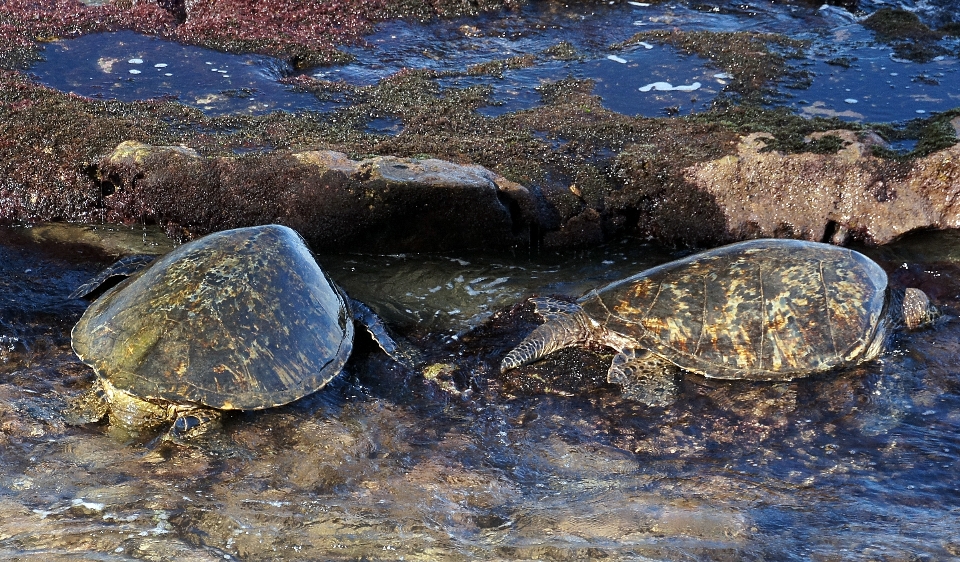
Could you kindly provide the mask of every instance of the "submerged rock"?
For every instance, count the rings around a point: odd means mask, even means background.
[[[441,160],[382,156],[358,161],[336,151],[279,152],[260,155],[204,158],[184,147],[149,145],[127,140],[99,162],[100,178],[114,189],[104,200],[109,212],[117,221],[140,215],[198,234],[229,228],[274,222],[286,224],[301,232],[314,248],[323,250],[414,251],[434,251],[461,248],[505,247],[527,242],[529,225],[536,223],[535,202],[527,189],[480,166],[457,164]]]

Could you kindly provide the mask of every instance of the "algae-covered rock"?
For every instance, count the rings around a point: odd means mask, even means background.
[[[186,157],[195,158],[201,157],[196,151],[190,148],[182,146],[156,146],[136,141],[124,141],[117,146],[107,158],[111,162],[118,164],[135,165],[141,165],[144,161],[148,157],[159,152],[174,152]]]
[[[502,248],[528,241],[528,228],[536,222],[534,199],[526,189],[480,166],[458,164],[441,160],[381,156],[358,161],[336,151],[279,152],[235,157],[201,157],[196,151],[176,146],[155,146],[127,140],[99,162],[98,168],[101,180],[114,187],[104,199],[109,215],[119,220],[140,216],[182,229],[192,236],[227,228],[279,222],[297,228],[317,249],[332,250],[407,251],[434,251],[461,248]]]

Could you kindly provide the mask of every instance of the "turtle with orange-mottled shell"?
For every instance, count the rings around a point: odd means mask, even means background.
[[[873,359],[883,350],[893,329],[902,325],[912,330],[930,323],[939,313],[920,289],[890,290],[886,273],[879,265],[857,251],[831,245],[796,240],[762,239],[733,244],[664,264],[589,292],[574,303],[550,298],[531,298],[538,313],[547,320],[502,359],[501,372],[528,364],[562,348],[595,343],[612,348],[617,352],[608,371],[608,381],[622,384],[627,395],[649,404],[669,404],[675,391],[674,371],[678,368],[712,378],[752,380],[790,380]]]

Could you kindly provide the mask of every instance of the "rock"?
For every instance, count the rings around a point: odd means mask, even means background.
[[[325,150],[293,153],[293,157],[301,163],[312,165],[322,169],[338,171],[348,176],[356,174],[359,170],[359,162],[349,159],[346,154],[340,152]]]
[[[172,250],[176,244],[155,226],[137,225],[133,226],[64,223],[41,223],[24,230],[25,236],[41,244],[55,244],[76,243],[97,248],[105,254],[113,256],[137,254],[164,254]]]
[[[873,157],[870,146],[877,141],[860,141],[852,131],[825,132],[845,140],[845,146],[835,154],[784,154],[774,151],[763,152],[765,133],[755,133],[742,138],[734,154],[688,167],[684,172],[685,180],[712,198],[724,221],[727,235],[732,238],[786,236],[843,243],[848,235],[876,244],[887,243],[908,232],[920,229],[960,228],[960,144],[905,164]]]
[[[545,233],[542,245],[546,248],[561,248],[594,246],[601,244],[604,240],[604,235],[601,223],[601,215],[597,210],[588,207],[562,224],[559,230],[552,231]]]
[[[471,248],[504,248],[529,242],[529,228],[537,223],[537,203],[524,187],[477,165],[462,165],[440,160],[383,156],[357,161],[335,151],[276,152],[235,157],[204,157],[185,147],[149,145],[127,140],[98,163],[98,175],[111,189],[105,189],[108,220],[123,221],[145,216],[197,235],[221,229],[277,222],[296,228],[316,249],[390,252],[431,251]]]
[[[186,147],[124,142],[99,162],[98,173],[105,186],[106,219],[112,223],[151,218],[193,235],[240,226],[279,222],[299,230],[316,249],[389,252],[434,251],[475,248],[500,249],[526,244],[540,236],[544,249],[597,245],[618,228],[611,219],[639,216],[638,230],[666,242],[713,244],[754,237],[790,237],[843,243],[852,238],[883,245],[912,230],[960,228],[960,210],[955,203],[960,191],[960,147],[949,148],[911,162],[874,157],[873,148],[885,144],[877,135],[832,131],[811,135],[810,141],[826,136],[839,137],[844,145],[836,154],[765,152],[765,133],[731,139],[729,154],[679,167],[667,174],[659,166],[625,150],[620,159],[627,187],[613,198],[591,202],[564,190],[570,209],[558,208],[564,198],[541,196],[483,167],[439,160],[380,156],[357,161],[340,152],[325,150],[255,154],[236,157],[203,157]]]
[[[182,146],[155,146],[135,141],[124,141],[117,146],[108,158],[113,162],[124,165],[138,165],[143,163],[146,158],[158,152],[174,152],[187,157],[196,158],[200,157],[199,153],[190,148]]]

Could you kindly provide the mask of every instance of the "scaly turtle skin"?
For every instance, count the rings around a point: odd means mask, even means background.
[[[224,231],[187,243],[152,263],[132,259],[108,269],[124,271],[132,264],[150,265],[94,300],[72,331],[72,347],[81,360],[94,368],[99,378],[93,392],[75,405],[72,420],[81,423],[97,420],[109,409],[112,424],[119,424],[131,435],[173,420],[173,438],[205,430],[219,419],[215,410],[255,410],[287,404],[321,388],[340,372],[351,352],[354,333],[354,314],[370,322],[368,328],[384,349],[396,357],[397,348],[369,308],[350,301],[319,267],[297,233],[287,227],[272,225]]]
[[[667,404],[673,392],[671,365],[715,379],[788,380],[875,358],[883,348],[891,328],[901,325],[914,329],[930,322],[938,314],[922,290],[889,291],[886,273],[874,262],[856,251],[824,244],[792,240],[756,240],[726,246],[656,267],[585,294],[575,304],[547,298],[531,299],[546,321],[503,359],[501,372],[532,362],[562,348],[594,342],[617,349],[608,374],[609,381],[623,384],[630,395],[650,404]]]

